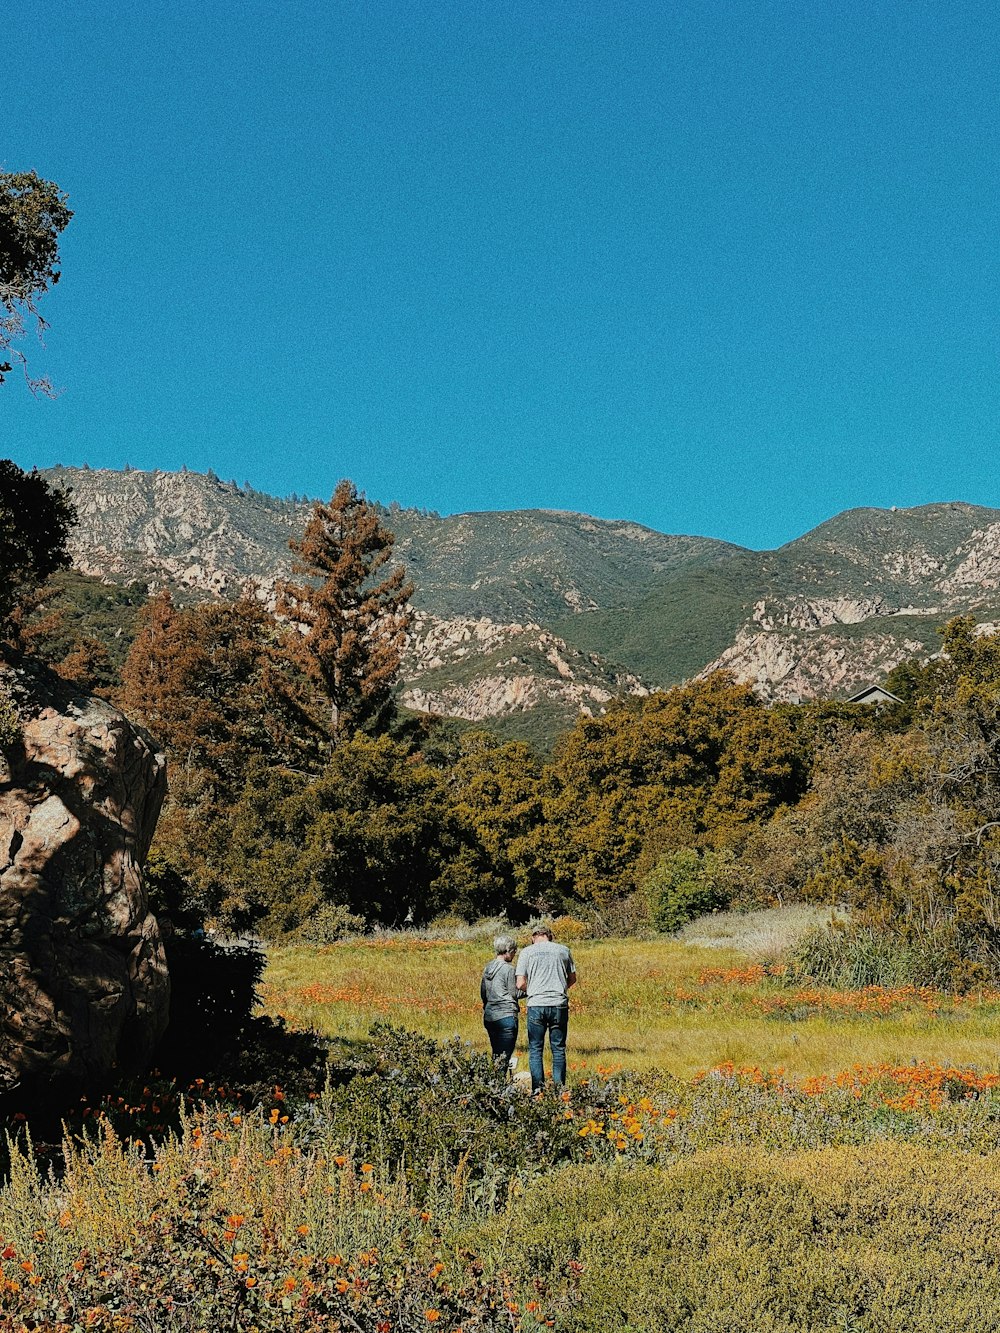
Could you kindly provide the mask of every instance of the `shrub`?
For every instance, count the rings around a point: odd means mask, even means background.
[[[296,937],[307,943],[321,946],[334,943],[348,936],[362,933],[366,927],[365,917],[351,912],[347,907],[340,904],[324,903],[306,919],[295,933]]]
[[[670,934],[697,916],[727,906],[727,896],[724,886],[724,870],[728,863],[722,854],[709,851],[699,853],[690,848],[663,855],[646,878],[643,887],[649,902],[651,922],[657,930]]]
[[[19,710],[9,683],[6,679],[0,679],[0,751],[16,744],[22,734],[22,722]]]
[[[480,1333],[533,1333],[550,1312],[518,1318],[515,1296],[502,1270],[487,1273],[475,1253],[446,1244],[447,1232],[464,1208],[460,1174],[436,1182],[423,1208],[414,1206],[404,1180],[351,1157],[328,1114],[296,1126],[278,1104],[270,1114],[240,1115],[210,1107],[186,1119],[179,1137],[169,1136],[148,1159],[143,1149],[120,1138],[108,1129],[65,1148],[65,1172],[58,1184],[37,1170],[29,1154],[14,1149],[9,1180],[0,1193],[0,1327],[28,1329],[201,1333],[204,1329],[281,1330],[298,1333],[348,1328],[360,1333],[413,1333],[433,1327]]]
[[[589,923],[569,915],[565,914],[554,918],[551,922],[551,928],[556,940],[563,943],[569,943],[589,938],[593,932]]]
[[[440,1043],[387,1023],[373,1026],[371,1045],[361,1058],[353,1077],[329,1094],[340,1135],[371,1161],[397,1164],[417,1193],[426,1188],[428,1162],[445,1173],[461,1167],[465,1182],[479,1197],[500,1198],[512,1176],[557,1162],[592,1157],[595,1147],[579,1136],[579,1123],[616,1106],[620,1090],[617,1082],[594,1082],[574,1098],[574,1115],[566,1116],[558,1099],[526,1097],[488,1055],[459,1040]],[[609,1159],[615,1152],[606,1138],[597,1147]]]
[[[594,910],[591,923],[592,934],[597,938],[613,938],[639,936],[648,933],[650,926],[650,906],[649,897],[645,892],[637,891],[601,904],[600,908]]]

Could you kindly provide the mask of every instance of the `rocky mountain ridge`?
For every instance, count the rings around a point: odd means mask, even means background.
[[[935,652],[937,627],[955,613],[1000,616],[1000,511],[956,502],[896,510],[858,509],[844,512],[777,550],[756,552],[706,538],[664,535],[637,524],[542,510],[444,516],[393,505],[384,511],[400,557],[415,581],[418,616],[405,664],[401,698],[408,706],[477,721],[545,714],[551,725],[563,725],[578,710],[600,711],[616,693],[637,693],[724,667],[771,698],[793,699],[848,694],[880,677],[904,657]],[[105,578],[166,582],[193,595],[235,595],[253,587],[264,598],[290,567],[288,540],[304,527],[309,506],[296,496],[283,501],[203,474],[57,468],[46,477],[71,489],[80,516],[72,547],[78,568]]]

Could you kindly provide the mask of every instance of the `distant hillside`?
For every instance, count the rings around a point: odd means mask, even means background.
[[[955,502],[901,510],[858,509],[844,512],[775,551],[735,551],[704,565],[677,569],[659,579],[654,589],[631,604],[555,622],[553,628],[583,648],[600,652],[613,642],[617,661],[655,685],[666,685],[721,666],[756,685],[768,696],[795,699],[825,694],[845,695],[884,674],[902,658],[937,651],[936,628],[953,615],[969,612],[986,621],[996,620],[1000,606],[1000,511]]]
[[[386,518],[396,535],[398,552],[416,582],[415,605],[441,616],[489,617],[499,621],[535,621],[545,624],[557,617],[629,603],[674,570],[700,567],[741,548],[708,538],[665,535],[632,522],[600,520],[577,514],[541,510],[471,513],[442,518],[394,508]]]
[[[401,693],[407,705],[517,730],[517,717],[533,737],[567,722],[581,708],[598,712],[613,695],[674,683],[722,665],[767,696],[790,699],[849,694],[908,656],[935,651],[937,626],[961,611],[992,621],[1000,616],[1000,512],[956,502],[902,510],[858,509],[844,512],[776,551],[754,552],[712,539],[662,534],[633,523],[544,510],[442,516],[392,505],[384,514],[416,586],[415,605],[424,615],[409,650]],[[59,468],[46,475],[71,490],[81,518],[72,543],[78,569],[107,578],[171,584],[191,595],[235,595],[252,585],[264,596],[291,566],[287,540],[303,529],[309,506],[296,496],[282,501],[199,473],[97,471]]]
[[[415,606],[442,617],[488,617],[500,621],[547,621],[565,612],[612,606],[652,586],[663,573],[706,562],[739,548],[712,539],[665,535],[633,523],[608,521],[553,511],[490,512],[443,517],[395,505],[384,511],[386,523],[396,535],[398,554],[416,584]],[[54,468],[44,475],[72,491],[80,520],[71,542],[76,564],[82,571],[127,578],[163,576],[180,586],[231,596],[252,579],[266,586],[290,570],[289,538],[301,534],[310,506],[295,499],[277,499],[204,474]]]

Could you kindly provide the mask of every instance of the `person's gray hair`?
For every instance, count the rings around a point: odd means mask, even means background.
[[[542,923],[533,927],[531,931],[532,939],[541,936],[546,938],[550,941],[554,940],[552,929],[547,925]]]
[[[495,938],[494,943],[495,953],[498,955],[507,953],[517,948],[516,942],[511,936],[505,935],[500,935]]]

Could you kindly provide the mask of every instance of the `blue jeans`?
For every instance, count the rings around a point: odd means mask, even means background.
[[[484,1026],[489,1038],[494,1059],[498,1061],[502,1059],[508,1062],[514,1052],[518,1035],[519,1021],[515,1015],[494,1020],[484,1020]]]
[[[564,1084],[566,1079],[566,1040],[569,1012],[568,1005],[556,1006],[532,1006],[527,1008],[527,1026],[530,1070],[533,1092],[541,1089],[544,1084],[544,1070],[543,1057],[545,1036],[548,1031],[552,1057],[552,1081],[557,1084]]]

